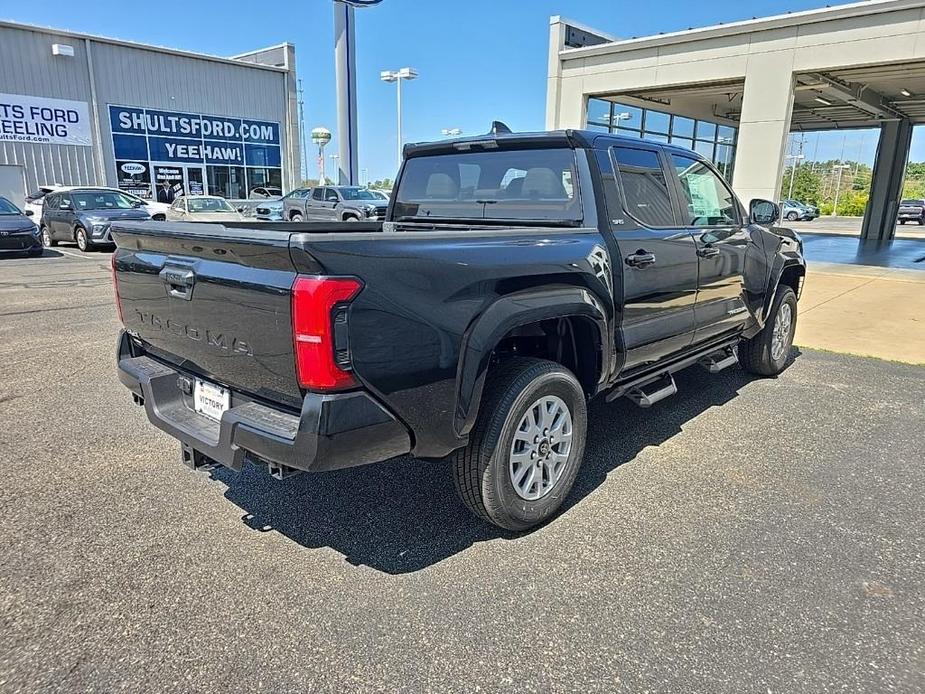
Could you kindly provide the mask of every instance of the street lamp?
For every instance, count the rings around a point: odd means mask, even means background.
[[[398,164],[401,165],[402,159],[402,120],[401,97],[401,86],[402,80],[412,80],[418,78],[418,73],[415,68],[406,67],[396,71],[380,71],[380,79],[385,82],[395,82],[397,87],[397,112]]]
[[[850,164],[840,164],[834,166],[833,169],[838,171],[833,209],[832,216],[837,216],[837,208],[839,199],[840,187],[843,170],[850,168]]]
[[[458,136],[462,134],[462,130],[459,128],[444,128],[441,132],[443,136],[452,137]]]
[[[805,155],[801,154],[789,154],[784,158],[794,160],[791,166],[791,172],[788,193],[788,199],[792,198],[793,193],[794,177],[796,167],[799,160],[805,159]]]

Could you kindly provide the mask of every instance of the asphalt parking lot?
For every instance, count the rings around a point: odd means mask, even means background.
[[[193,472],[180,465],[178,443],[151,427],[114,376],[114,345],[117,328],[106,253],[84,256],[67,246],[40,259],[0,259],[0,633],[0,691],[392,691],[397,690],[758,692],[921,691],[925,686],[925,368],[804,349],[778,380],[753,380],[735,367],[717,376],[691,369],[678,379],[680,393],[646,412],[625,401],[591,406],[588,454],[564,516],[525,536],[506,535],[470,517],[455,497],[446,465],[409,459],[277,482],[262,470]]]

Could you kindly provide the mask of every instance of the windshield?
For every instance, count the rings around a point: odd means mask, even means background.
[[[377,198],[367,189],[359,187],[346,187],[337,189],[344,200],[377,200]]]
[[[553,222],[579,223],[583,217],[575,183],[577,177],[574,150],[562,148],[503,151],[493,150],[414,157],[406,161],[398,188],[395,192],[394,215],[396,221],[440,219]]]
[[[8,200],[5,198],[0,197],[0,215],[18,215],[22,214],[20,210]]]
[[[388,197],[383,193],[379,191],[372,190],[368,191],[377,199],[382,200],[388,200]]]
[[[71,194],[76,210],[83,210],[131,209],[134,203],[126,196],[121,193],[106,191],[78,191]]]
[[[227,203],[224,199],[218,198],[191,198],[187,200],[188,212],[195,213],[228,212],[235,212],[236,210]]]

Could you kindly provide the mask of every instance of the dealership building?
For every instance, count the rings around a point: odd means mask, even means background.
[[[177,194],[214,194],[229,198],[245,198],[254,187],[275,186],[288,190],[299,184],[300,160],[294,46],[285,44],[232,57],[218,57],[47,28],[0,21],[0,177],[0,193],[21,204],[23,196],[43,185],[102,185],[117,187],[147,198],[173,199]]]
[[[863,239],[886,240],[893,238],[913,126],[925,123],[925,0],[871,0],[649,36],[617,38],[557,16],[550,23],[546,121],[548,129],[582,127],[677,144],[694,149],[715,162],[742,199],[779,199],[789,134],[799,132],[877,128],[880,133],[868,204],[861,233]]]

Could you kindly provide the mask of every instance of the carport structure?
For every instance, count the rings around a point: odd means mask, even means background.
[[[617,40],[557,16],[551,19],[546,124],[549,129],[588,126],[589,99],[601,99],[738,128],[732,185],[744,201],[756,198],[778,199],[788,137],[790,132],[879,127],[880,131],[869,204],[862,229],[862,239],[892,239],[913,126],[925,122],[925,0],[874,0],[646,37]]]

